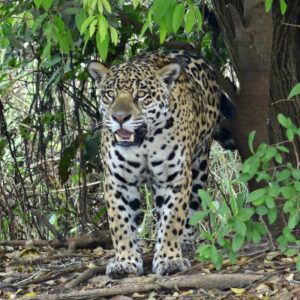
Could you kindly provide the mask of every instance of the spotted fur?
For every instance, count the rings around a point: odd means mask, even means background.
[[[189,246],[194,242],[193,229],[188,224],[188,219],[201,206],[197,191],[203,188],[207,179],[208,157],[213,137],[217,133],[216,129],[220,120],[221,93],[214,72],[201,57],[181,51],[164,53],[159,51],[145,53],[125,62],[119,63],[108,69],[98,62],[89,63],[89,72],[96,82],[100,100],[100,110],[103,115],[102,146],[101,150],[105,171],[104,190],[110,228],[116,254],[114,261],[107,266],[107,274],[115,279],[130,273],[138,275],[143,274],[143,264],[137,241],[137,227],[135,220],[140,208],[140,197],[139,186],[144,183],[150,184],[155,199],[158,218],[158,234],[153,263],[153,271],[161,275],[170,274],[187,269],[190,265],[189,260],[183,257],[181,245]],[[232,110],[226,101],[222,109],[228,114],[227,107]]]

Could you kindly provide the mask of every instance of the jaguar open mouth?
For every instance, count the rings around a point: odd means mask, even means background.
[[[118,145],[126,146],[130,146],[130,145],[134,144],[135,140],[135,133],[124,129],[122,128],[121,128],[115,132],[115,137]]]
[[[144,139],[146,132],[145,126],[140,126],[142,127],[138,128],[133,132],[126,130],[122,128],[118,129],[114,134],[115,134],[116,145],[128,147],[129,146],[139,146],[142,142]]]

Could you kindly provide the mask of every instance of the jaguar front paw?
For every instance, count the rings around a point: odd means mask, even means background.
[[[138,276],[142,275],[143,273],[143,262],[141,261],[137,262],[123,261],[113,261],[108,264],[106,268],[106,275],[112,278],[113,279],[118,279],[124,277],[129,274],[134,274]]]
[[[170,275],[187,269],[191,267],[189,260],[186,258],[173,258],[171,259],[154,259],[153,264],[153,272],[164,276],[165,275]]]

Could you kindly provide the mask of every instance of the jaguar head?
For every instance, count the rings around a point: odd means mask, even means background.
[[[99,62],[94,61],[89,64],[88,69],[92,77],[96,81],[100,98],[100,111],[103,116],[103,124],[114,134],[117,145],[126,147],[131,146],[137,146],[142,143],[147,133],[151,132],[156,125],[163,122],[164,112],[168,112],[168,106],[171,89],[180,73],[180,66],[174,62],[159,69],[144,63],[138,64],[122,63],[115,65],[109,69]]]

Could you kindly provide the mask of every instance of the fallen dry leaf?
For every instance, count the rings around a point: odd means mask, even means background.
[[[136,292],[137,293],[132,294],[132,297],[135,298],[140,298],[144,299],[145,298],[145,294],[141,294]]]
[[[230,289],[236,294],[243,294],[245,291],[245,289],[233,288]]]

